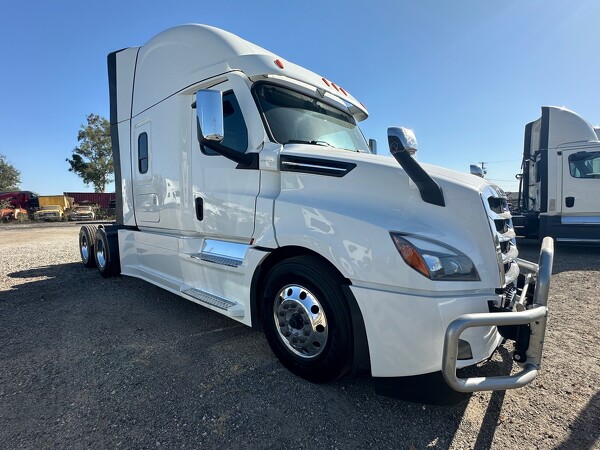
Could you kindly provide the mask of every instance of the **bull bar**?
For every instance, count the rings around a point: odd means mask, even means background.
[[[538,264],[523,260],[517,258],[517,264],[529,274],[519,302],[515,311],[511,312],[487,313],[478,313],[461,315],[449,324],[445,334],[442,361],[442,374],[447,384],[453,389],[460,392],[472,392],[490,390],[503,390],[519,388],[524,386],[534,380],[539,373],[542,357],[543,345],[547,320],[547,303],[554,256],[554,243],[552,237],[545,237],[541,247]],[[459,337],[464,330],[471,327],[490,326],[519,325],[530,324],[530,340],[526,355],[526,360],[521,371],[513,375],[507,376],[499,376],[460,378],[456,376],[456,369],[458,353]],[[523,306],[526,293],[529,283],[535,279],[535,288],[532,304],[525,310]]]

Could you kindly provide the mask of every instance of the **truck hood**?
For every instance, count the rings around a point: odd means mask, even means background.
[[[351,222],[354,228],[366,230],[377,228],[377,234],[392,232],[415,235],[445,243],[472,257],[487,285],[500,286],[496,248],[487,209],[488,197],[499,196],[496,189],[490,190],[492,185],[478,177],[426,164],[421,165],[441,187],[444,195],[445,207],[424,202],[417,187],[398,163],[391,157],[331,149],[326,147],[297,144],[287,144],[280,153],[282,183],[279,201],[298,204],[306,204],[306,209],[321,217],[335,217],[330,223]],[[327,176],[309,171],[311,166],[349,167],[343,175],[336,175],[337,169]],[[306,171],[284,165],[286,160],[306,166]]]
[[[321,158],[327,160],[352,163],[364,167],[370,166],[374,167],[379,166],[392,177],[394,173],[400,178],[408,180],[407,174],[393,157],[348,151],[321,146],[298,144],[286,144],[281,154],[283,155],[306,156],[312,158]],[[456,171],[430,164],[420,163],[423,168],[438,182],[447,183],[482,192],[491,186],[497,192],[499,188],[482,178],[466,173]]]

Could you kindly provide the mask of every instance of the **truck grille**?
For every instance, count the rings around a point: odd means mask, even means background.
[[[505,194],[500,188],[489,186],[484,189],[483,196],[484,204],[489,220],[491,229],[496,245],[499,269],[503,283],[502,288],[506,296],[513,296],[516,289],[516,284],[519,274],[519,268],[517,263],[518,253],[516,245],[516,235],[513,227],[512,220]]]

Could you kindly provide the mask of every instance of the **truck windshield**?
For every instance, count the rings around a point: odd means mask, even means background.
[[[312,97],[287,88],[266,83],[260,83],[255,86],[254,94],[263,113],[272,137],[281,144],[296,143],[305,143],[338,148],[353,151],[369,153],[368,146],[362,133],[351,115],[324,102]]]

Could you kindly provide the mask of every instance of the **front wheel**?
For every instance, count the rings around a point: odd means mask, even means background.
[[[294,373],[312,382],[327,382],[337,379],[349,372],[352,363],[353,347],[352,325],[346,299],[341,289],[341,278],[336,271],[316,258],[309,256],[299,256],[284,261],[274,266],[265,278],[261,308],[261,319],[265,335],[273,351],[282,364]]]

